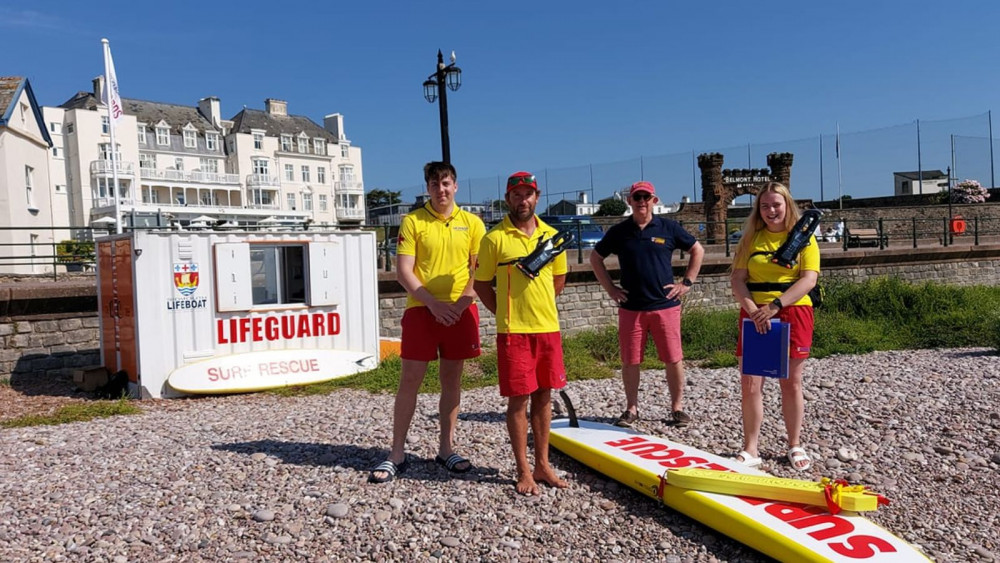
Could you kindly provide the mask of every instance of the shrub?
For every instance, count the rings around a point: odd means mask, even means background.
[[[57,244],[56,250],[57,260],[60,263],[91,263],[95,261],[94,245],[93,241],[63,240]]]
[[[951,203],[984,203],[990,196],[987,189],[980,185],[979,181],[967,179],[957,184],[951,188]]]

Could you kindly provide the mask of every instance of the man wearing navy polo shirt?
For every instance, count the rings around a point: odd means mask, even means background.
[[[638,395],[640,372],[647,332],[652,335],[659,359],[666,364],[666,377],[671,398],[671,420],[681,427],[692,420],[683,410],[684,371],[680,331],[681,297],[687,293],[697,278],[705,250],[678,222],[653,215],[653,209],[658,200],[651,182],[641,181],[631,185],[628,202],[632,212],[631,217],[611,227],[590,254],[590,262],[598,281],[613,301],[619,304],[619,338],[623,381],[626,398],[626,409],[616,422],[617,426],[632,427],[638,420]],[[690,256],[683,280],[675,283],[671,259],[676,247],[689,252]],[[605,257],[617,254],[621,273],[620,286],[613,282],[604,263]]]

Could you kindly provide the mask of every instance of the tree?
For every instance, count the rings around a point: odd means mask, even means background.
[[[618,199],[606,199],[601,202],[598,210],[594,214],[594,216],[620,216],[624,215],[628,208],[626,203]]]
[[[401,191],[395,191],[376,189],[374,189],[366,193],[366,208],[371,209],[401,203]]]

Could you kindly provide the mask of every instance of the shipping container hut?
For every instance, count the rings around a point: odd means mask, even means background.
[[[329,380],[377,367],[379,353],[375,235],[371,232],[195,232],[141,231],[100,238],[97,242],[102,361],[110,373],[126,372],[130,396],[142,398],[174,397],[183,395],[243,392]]]

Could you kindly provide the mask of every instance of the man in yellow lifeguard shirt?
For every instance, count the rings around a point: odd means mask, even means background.
[[[405,450],[406,436],[415,411],[418,391],[426,373],[428,363],[440,357],[439,374],[441,384],[440,411],[440,437],[436,462],[452,473],[466,473],[472,468],[471,462],[453,451],[453,443],[461,392],[460,382],[465,360],[480,355],[479,316],[472,287],[476,258],[486,228],[480,218],[459,208],[454,201],[457,189],[455,168],[448,162],[432,162],[423,167],[429,202],[403,217],[397,242],[397,279],[407,292],[407,305],[402,319],[401,358],[402,366],[399,386],[394,403],[392,448],[388,458],[372,470],[368,481],[379,483],[389,482],[409,467]]]
[[[515,267],[516,261],[534,251],[540,242],[550,238],[558,232],[540,220],[534,213],[539,193],[535,177],[528,172],[517,172],[508,179],[505,199],[510,212],[502,222],[488,232],[482,242],[474,287],[484,305],[496,315],[498,367],[500,394],[508,399],[506,422],[515,459],[517,475],[516,491],[524,495],[539,495],[538,481],[557,488],[566,488],[568,484],[557,476],[548,461],[549,432],[551,419],[551,390],[565,387],[566,381],[561,344],[560,328],[555,300],[565,286],[567,263],[565,254],[559,254],[532,280]],[[528,404],[530,400],[530,425],[534,438],[535,469],[531,471],[527,456]],[[496,289],[491,283],[496,278]]]

